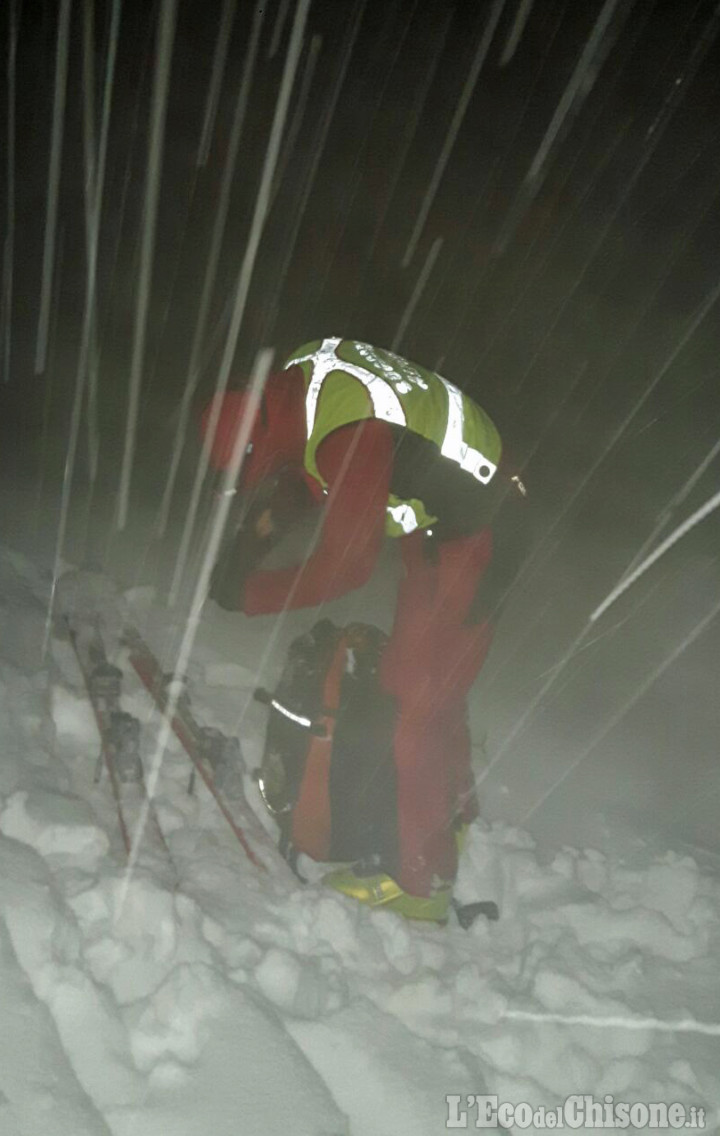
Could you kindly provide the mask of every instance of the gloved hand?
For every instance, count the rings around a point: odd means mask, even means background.
[[[243,611],[244,585],[249,575],[255,570],[277,542],[277,532],[266,509],[260,514],[250,513],[232,539],[221,552],[212,574],[209,595],[225,611]]]
[[[257,569],[265,558],[278,543],[293,522],[312,502],[306,485],[298,473],[291,470],[282,472],[262,486],[244,516],[241,524],[233,538],[220,553],[212,575],[209,596],[225,610],[243,611],[244,586],[249,575]]]
[[[241,577],[238,564],[239,559],[237,546],[238,536],[242,535],[242,529],[239,533],[220,555],[213,571],[209,591],[209,598],[213,600],[223,609],[229,611],[242,611],[245,577]]]

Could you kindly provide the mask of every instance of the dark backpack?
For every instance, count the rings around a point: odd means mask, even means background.
[[[341,629],[325,619],[293,642],[275,692],[257,691],[257,697],[271,707],[263,758],[255,776],[266,804],[281,828],[281,849],[291,861],[301,852],[320,862],[351,862],[377,855],[389,869],[397,860],[396,790],[393,757],[394,700],[379,687],[378,665],[387,636],[373,626],[355,623]]]

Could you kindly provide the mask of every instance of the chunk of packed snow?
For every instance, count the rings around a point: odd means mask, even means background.
[[[720,974],[720,882],[686,857],[638,852],[630,866],[597,851],[566,848],[544,863],[528,833],[500,824],[473,824],[457,887],[460,900],[495,899],[502,915],[495,924],[480,917],[469,931],[410,924],[387,912],[369,910],[315,884],[302,887],[285,871],[260,873],[246,858],[204,787],[187,794],[188,764],[175,742],[158,776],[157,812],[174,863],[171,867],[151,833],[132,872],[127,874],[109,785],[91,783],[99,739],[69,642],[52,641],[52,686],[44,674],[24,674],[0,661],[0,963],[0,996],[12,1022],[25,1011],[38,1061],[21,1061],[0,1041],[0,1134],[35,1136],[51,1091],[58,1118],[52,1135],[237,1136],[238,1132],[302,1136],[421,1136],[446,1130],[446,1094],[496,1093],[503,1099],[553,1105],[571,1093],[614,1094],[618,1100],[676,1099],[708,1108],[709,1128],[720,1098]],[[264,716],[241,712],[237,686],[253,686],[258,639],[241,640],[211,611],[201,629],[204,641],[191,667],[192,698],[201,719],[233,733],[242,716],[242,747],[248,761],[261,753]],[[120,655],[126,675],[122,702],[143,718],[143,746],[152,747],[161,723]],[[172,644],[175,631],[169,614],[140,596],[158,644]],[[87,594],[74,611],[92,610]]]
[[[14,953],[4,922],[0,918],[0,1004],[2,1008],[0,1035],[0,1132],[5,1136],[29,1136],[36,1133],[50,1133],[54,1136],[111,1136],[111,1130],[98,1109],[79,1083],[48,1008],[36,997]]]
[[[51,687],[51,705],[53,721],[58,738],[81,741],[89,745],[94,743],[99,753],[100,746],[94,714],[86,696],[69,690],[58,685]]]
[[[76,797],[37,789],[31,792],[19,791],[9,798],[0,814],[0,832],[30,845],[44,856],[61,856],[80,859],[86,865],[94,863],[109,850],[108,836],[95,822],[87,805]]]

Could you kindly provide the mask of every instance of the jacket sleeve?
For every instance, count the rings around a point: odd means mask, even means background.
[[[384,536],[386,511],[393,457],[393,438],[389,427],[383,422],[371,420],[339,428],[325,439],[315,454],[318,468],[329,485],[318,544],[305,563],[291,568],[255,572],[246,581],[242,610],[249,615],[273,613],[283,610],[315,605],[331,600],[363,585],[372,574]]]
[[[206,447],[209,421],[214,407],[219,405],[217,425],[208,453],[209,463],[217,471],[225,470],[230,464],[236,437],[242,423],[246,399],[241,391],[230,390],[219,396],[215,395],[205,407],[201,415],[200,432]]]

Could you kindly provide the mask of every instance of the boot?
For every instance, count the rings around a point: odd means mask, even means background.
[[[336,870],[323,877],[323,883],[337,891],[375,908],[381,907],[398,913],[409,919],[436,922],[442,924],[447,922],[452,896],[452,885],[448,883],[439,887],[429,896],[415,896],[404,891],[397,882],[384,872],[378,870],[378,863],[357,863],[349,867]]]

